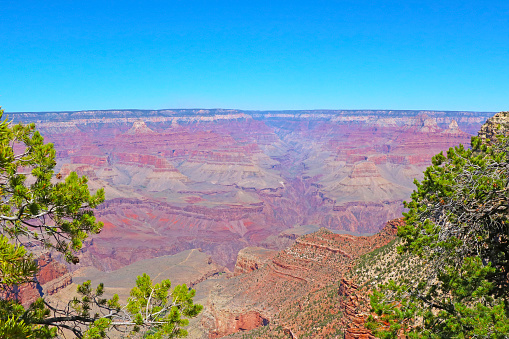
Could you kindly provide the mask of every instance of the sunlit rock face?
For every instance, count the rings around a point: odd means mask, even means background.
[[[419,178],[433,155],[459,143],[468,144],[471,136],[492,113],[392,111],[309,111],[257,112],[233,110],[191,110],[123,111],[119,110],[52,113],[18,113],[9,115],[16,121],[35,122],[47,140],[55,144],[58,160],[58,169],[64,177],[72,171],[89,176],[91,189],[105,188],[107,201],[97,209],[97,216],[106,224],[101,234],[90,238],[81,254],[80,265],[93,266],[102,270],[113,270],[140,260],[200,247],[217,262],[233,270],[238,251],[247,246],[261,246],[275,251],[289,244],[276,236],[282,232],[299,225],[311,225],[356,233],[374,233],[388,220],[400,216],[403,209],[401,202],[410,197],[414,178]]]
[[[386,245],[396,237],[397,228],[404,222],[400,219],[388,222],[377,234],[370,236],[354,236],[347,234],[337,234],[323,228],[297,238],[294,244],[286,249],[278,252],[265,250],[258,248],[247,248],[240,251],[237,259],[235,275],[227,279],[219,280],[211,290],[206,304],[202,323],[210,338],[220,338],[234,333],[246,331],[269,324],[277,324],[295,337],[304,337],[311,329],[315,338],[333,338],[332,334],[339,328],[350,328],[356,320],[360,301],[364,301],[363,296],[357,293],[355,284],[344,279],[345,274],[359,256]],[[332,296],[322,292],[332,289],[333,294],[340,296],[339,303],[335,303],[333,310],[328,303]],[[349,338],[355,338],[354,334],[370,334],[363,328],[351,328]],[[328,326],[315,326],[331,314],[336,314]],[[274,337],[269,335],[254,335],[254,337],[267,338]],[[310,322],[311,314],[314,320]]]
[[[37,250],[36,260],[38,267],[38,271],[33,282],[27,283],[0,291],[0,299],[14,299],[19,300],[21,304],[27,307],[41,297],[46,297],[57,293],[72,283],[72,277],[66,266],[58,260],[55,260],[51,253]]]
[[[483,139],[491,142],[496,140],[497,136],[505,135],[506,137],[509,133],[509,112],[500,112],[495,115],[487,120],[486,123],[482,125],[479,131],[478,136]]]

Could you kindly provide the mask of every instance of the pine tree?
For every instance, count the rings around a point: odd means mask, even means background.
[[[425,268],[420,274],[419,279],[412,281],[403,278],[383,285],[370,297],[373,314],[367,324],[380,338],[396,338],[404,332],[409,338],[509,338],[509,219],[509,140],[502,136],[488,144],[478,137],[472,137],[470,150],[460,146],[449,149],[446,155],[441,153],[432,158],[432,165],[426,169],[422,182],[416,182],[417,189],[412,194],[411,201],[405,204],[409,211],[405,215],[405,226],[399,228],[398,235],[404,241],[399,253],[410,253],[418,257]]]
[[[103,224],[95,218],[93,209],[105,200],[102,188],[91,195],[86,177],[79,177],[74,171],[64,178],[54,171],[56,164],[54,146],[50,143],[46,143],[33,124],[13,124],[3,117],[3,110],[0,110],[0,293],[4,294],[15,287],[35,281],[37,267],[33,254],[29,252],[27,245],[61,253],[69,263],[78,264],[77,252],[81,249],[86,238],[101,231]],[[25,309],[17,300],[5,298],[0,300],[0,338],[51,338],[58,335],[58,330],[65,329],[74,333],[77,337],[94,338],[104,338],[109,330],[116,329],[139,334],[148,338],[163,338],[184,337],[188,333],[182,328],[188,325],[188,318],[195,317],[203,307],[193,303],[194,291],[183,285],[176,286],[172,291],[170,281],[166,280],[154,285],[149,276],[145,274],[138,277],[126,305],[121,305],[116,294],[109,300],[102,298],[104,290],[102,283],[93,290],[89,280],[78,287],[79,298],[70,301],[66,309],[55,309],[41,298]]]

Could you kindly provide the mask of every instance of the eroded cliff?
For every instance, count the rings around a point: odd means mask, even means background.
[[[170,254],[193,248],[201,248],[218,262],[233,269],[238,251],[247,246],[262,246],[280,250],[288,244],[271,238],[297,225],[318,225],[334,230],[345,230],[355,233],[375,233],[387,219],[399,216],[402,211],[401,201],[408,198],[413,186],[413,179],[419,177],[433,155],[459,143],[468,144],[471,133],[479,127],[490,114],[466,112],[372,111],[303,111],[257,112],[233,110],[163,110],[157,111],[119,110],[48,113],[18,113],[9,115],[16,121],[34,121],[47,139],[56,145],[59,172],[64,176],[73,170],[90,178],[89,184],[94,189],[105,187],[107,201],[97,209],[98,217],[106,223],[102,234],[91,238],[81,255],[81,266],[93,266],[102,270],[114,270],[139,260]]]
[[[241,334],[246,333],[259,338],[286,337],[290,334],[297,338],[324,338],[345,333],[350,328],[351,335],[367,333],[362,326],[362,313],[367,307],[364,297],[357,292],[357,286],[352,282],[344,278],[358,257],[386,245],[394,239],[400,220],[388,222],[380,232],[372,236],[353,236],[346,234],[337,234],[325,229],[299,237],[293,246],[276,254],[267,255],[263,252],[263,260],[256,249],[247,249],[240,253],[237,261],[239,267],[245,267],[247,262],[256,262],[258,268],[240,271],[235,275],[218,281],[215,288],[211,291],[203,316],[202,325],[209,330],[209,338],[217,338],[236,333]],[[251,319],[248,326],[240,326],[241,319]],[[356,321],[360,326],[353,326]]]

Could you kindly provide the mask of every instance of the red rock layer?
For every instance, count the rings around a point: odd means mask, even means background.
[[[363,326],[367,317],[366,313],[360,313],[359,306],[360,308],[360,301],[366,301],[366,297],[363,295],[359,295],[357,290],[358,286],[354,283],[342,278],[338,292],[341,298],[340,306],[343,312],[343,316],[346,323],[348,324],[346,329],[344,339],[375,339],[370,330],[367,329]]]
[[[66,176],[71,170],[89,176],[91,188],[105,187],[107,201],[98,211],[98,217],[106,223],[103,233],[93,239],[93,245],[82,254],[82,265],[93,265],[102,270],[116,269],[140,259],[201,247],[218,262],[233,269],[238,250],[246,246],[260,246],[283,231],[298,225],[314,225],[357,233],[374,233],[388,220],[399,216],[403,210],[401,202],[408,198],[413,188],[412,180],[419,177],[433,155],[459,143],[469,144],[470,135],[461,131],[478,129],[485,116],[466,112],[380,112],[369,111],[243,112],[232,110],[165,110],[161,111],[107,111],[31,114],[18,115],[24,119],[41,119],[38,125],[46,138],[55,144],[61,174]]]
[[[240,250],[238,254],[235,266],[234,273],[237,275],[250,272],[256,270],[260,268],[270,260],[278,252],[258,247],[247,247]]]
[[[40,256],[37,260],[39,269],[36,276],[36,283],[30,283],[15,287],[10,291],[5,292],[0,297],[5,298],[13,298],[18,300],[26,307],[28,306],[39,298],[46,295],[52,295],[72,283],[72,277],[65,266],[52,258],[51,254],[45,253]]]
[[[295,244],[286,250],[281,251],[271,258],[266,258],[258,268],[246,270],[225,281],[211,292],[205,325],[209,327],[210,338],[219,338],[242,330],[232,325],[232,319],[243,316],[249,312],[258,312],[261,318],[266,319],[268,324],[283,328],[296,337],[309,332],[316,322],[323,322],[322,317],[333,316],[331,322],[323,328],[314,330],[316,337],[326,337],[340,328],[346,329],[351,328],[350,335],[369,335],[362,326],[363,320],[358,315],[362,308],[360,304],[361,297],[356,291],[356,286],[342,278],[355,259],[361,255],[386,244],[394,239],[397,228],[403,221],[397,220],[388,223],[378,234],[368,237],[358,237],[342,234],[336,234],[324,229],[298,238]],[[326,294],[334,282],[341,282],[338,289],[331,291],[338,296],[339,308],[331,312],[332,305],[323,304],[333,299]],[[242,268],[252,261],[246,260],[252,250],[246,249],[238,258],[238,266]],[[269,331],[261,338],[271,336]],[[343,316],[333,315],[340,311]],[[353,322],[360,326],[349,326]]]

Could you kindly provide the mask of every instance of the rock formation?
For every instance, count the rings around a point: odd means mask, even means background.
[[[457,120],[452,120],[447,129],[442,132],[443,133],[451,135],[454,135],[465,134],[465,132],[461,131],[457,122],[455,121]]]
[[[353,282],[343,278],[340,282],[338,290],[338,293],[341,298],[340,306],[342,310],[342,314],[348,324],[344,337],[346,339],[375,339],[370,330],[366,329],[364,325],[367,317],[367,313],[361,313],[359,309],[361,305],[361,302],[366,302],[366,297],[359,294],[358,286]],[[364,307],[365,312],[368,307]]]
[[[154,131],[147,127],[146,123],[143,121],[137,121],[133,124],[132,128],[127,131],[127,134],[154,134]]]
[[[478,133],[478,136],[483,139],[492,141],[496,139],[497,135],[509,135],[509,111],[505,112],[500,112],[496,114],[492,117],[487,120],[481,127]]]
[[[237,257],[234,273],[238,275],[239,274],[247,273],[256,270],[260,268],[270,260],[278,252],[259,247],[247,247],[240,250]]]
[[[303,111],[257,112],[230,110],[163,110],[159,111],[118,110],[48,113],[18,113],[9,115],[15,121],[35,121],[47,141],[54,142],[58,160],[57,168],[64,177],[73,171],[89,176],[91,189],[105,188],[107,201],[97,209],[98,218],[106,223],[101,235],[92,237],[81,255],[80,266],[92,266],[105,271],[118,269],[139,260],[176,253],[193,248],[201,248],[219,263],[233,270],[238,251],[247,246],[264,246],[280,250],[289,243],[273,239],[280,233],[297,225],[313,225],[360,234],[377,232],[386,220],[398,217],[402,211],[401,201],[407,199],[414,188],[413,179],[420,178],[432,155],[460,143],[469,144],[470,135],[462,132],[476,130],[490,114],[467,112],[371,111]]]
[[[57,293],[72,283],[72,276],[67,269],[65,265],[54,259],[50,253],[43,253],[36,259],[38,264],[39,269],[36,276],[35,282],[31,283],[27,283],[20,286],[15,286],[12,290],[4,291],[0,291],[0,298],[17,299],[26,307],[41,297],[46,297]]]
[[[359,256],[382,246],[394,239],[398,226],[403,221],[397,220],[386,224],[382,231],[370,237],[358,237],[345,234],[337,234],[325,229],[299,237],[293,246],[274,255],[267,255],[260,261],[260,250],[249,248],[240,252],[237,262],[237,274],[227,279],[220,280],[212,291],[205,309],[203,326],[208,327],[210,338],[219,338],[233,333],[249,331],[261,326],[270,326],[266,332],[247,332],[262,339],[280,327],[297,338],[313,328],[315,337],[325,337],[341,329],[345,334],[348,328],[353,339],[369,333],[363,327],[359,312],[366,309],[366,305],[361,306],[362,296],[358,294],[354,283],[344,279],[344,275]],[[252,319],[247,327],[238,326],[240,319]],[[248,265],[257,262],[257,269],[242,269]],[[319,328],[315,327],[318,322],[324,324]],[[353,326],[352,322],[357,322],[359,326]],[[336,312],[341,312],[341,317]]]

